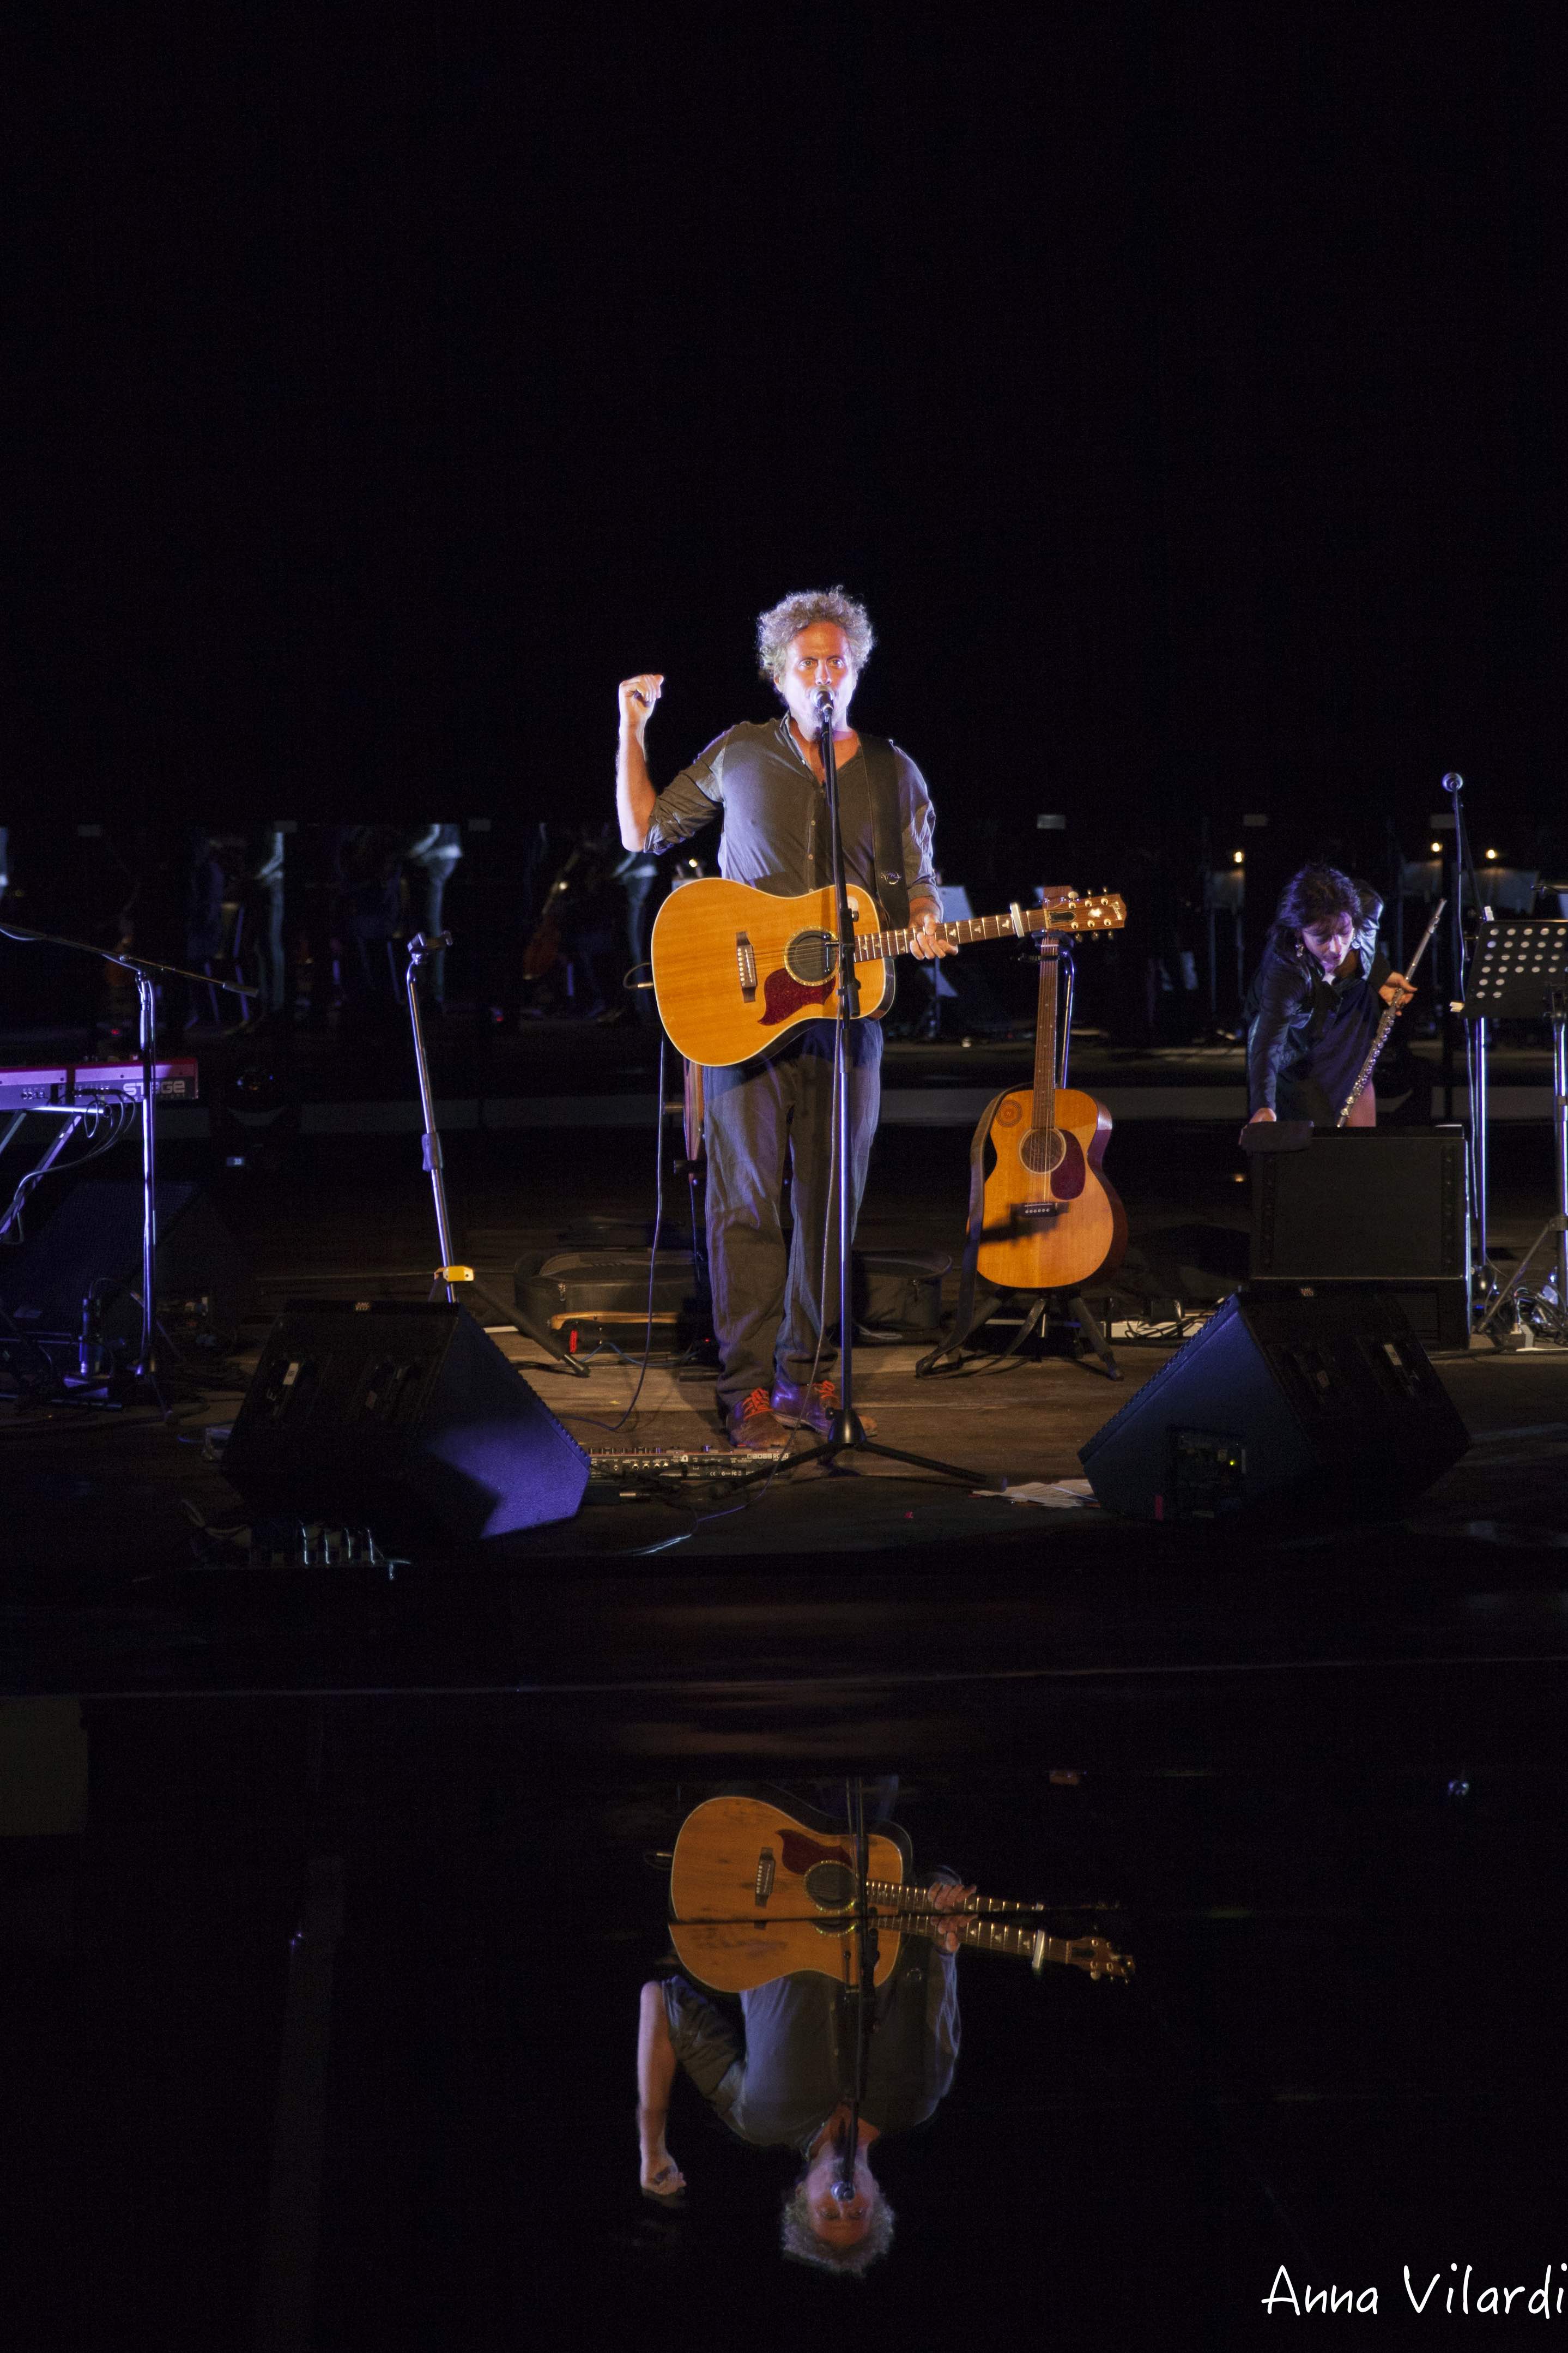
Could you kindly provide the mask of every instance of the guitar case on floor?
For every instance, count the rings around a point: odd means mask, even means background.
[[[543,1346],[573,1355],[611,1340],[629,1353],[641,1354],[649,1310],[649,1252],[606,1244],[529,1253],[514,1268],[513,1297],[521,1326]],[[857,1330],[875,1341],[930,1341],[940,1329],[942,1282],[952,1262],[947,1253],[935,1250],[865,1250],[853,1253],[853,1293]],[[711,1303],[689,1248],[660,1249],[653,1269],[652,1299],[654,1354],[682,1354],[711,1334]]]

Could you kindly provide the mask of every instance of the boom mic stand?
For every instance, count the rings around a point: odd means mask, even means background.
[[[430,1176],[440,1261],[433,1276],[429,1299],[434,1303],[443,1296],[448,1304],[458,1303],[457,1285],[471,1285],[475,1294],[508,1326],[529,1337],[505,1307],[478,1283],[472,1268],[456,1263],[444,1184],[444,1158],[437,1120],[419,1002],[418,981],[421,969],[451,944],[452,934],[445,932],[430,935],[417,934],[408,941],[405,984],[423,1121],[422,1150],[424,1168]],[[588,1378],[587,1368],[563,1357],[564,1366],[582,1378]]]
[[[743,1475],[741,1483],[774,1477],[820,1461],[834,1463],[843,1455],[858,1451],[931,1471],[973,1487],[1004,1488],[1005,1479],[881,1444],[868,1436],[853,1406],[853,1234],[847,1039],[847,1024],[859,1017],[859,993],[855,964],[853,916],[847,887],[833,729],[833,699],[828,689],[817,690],[818,740],[827,810],[835,906],[837,998],[835,1038],[836,1124],[832,1149],[837,1173],[838,1221],[839,1369],[840,1405],[830,1435],[803,1453]],[[819,1332],[826,1302],[818,1301]]]
[[[155,1185],[156,1015],[154,976],[183,978],[222,989],[247,1000],[261,992],[162,962],[107,951],[98,944],[5,923],[0,924],[0,934],[22,943],[54,944],[118,966],[132,974],[137,986],[139,1008],[139,1053],[142,1068],[142,1204],[141,1327],[138,1358],[126,1376],[132,1384],[150,1389],[161,1407],[163,1402],[155,1379],[157,1225]]]
[[[1466,1021],[1466,1046],[1469,1103],[1468,1155],[1474,1239],[1472,1256],[1472,1316],[1499,1282],[1489,1252],[1489,1022],[1483,1016]],[[1477,925],[1491,924],[1492,908],[1482,903],[1464,812],[1464,778],[1456,771],[1443,776],[1442,786],[1452,801],[1455,828],[1455,863],[1452,929],[1452,955],[1456,1001],[1449,1006],[1447,1020],[1464,1019],[1464,1001],[1468,994],[1471,942],[1467,942],[1463,918],[1466,881]],[[1452,1103],[1446,1106],[1445,1117],[1451,1116]]]

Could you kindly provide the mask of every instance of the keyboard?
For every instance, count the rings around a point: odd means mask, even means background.
[[[100,1062],[0,1069],[0,1111],[9,1112],[45,1109],[89,1108],[100,1103],[142,1100],[142,1068],[140,1061]],[[154,1090],[157,1098],[195,1103],[198,1094],[198,1066],[195,1058],[164,1060],[154,1063]]]

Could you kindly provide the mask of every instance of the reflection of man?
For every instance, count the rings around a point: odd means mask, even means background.
[[[851,726],[849,706],[874,640],[866,610],[839,588],[789,596],[758,618],[759,664],[785,708],[776,720],[731,727],[657,795],[647,765],[645,732],[664,684],[662,673],[643,673],[621,682],[617,803],[623,847],[631,853],[667,851],[721,817],[720,872],[774,895],[795,896],[829,881],[830,854],[816,696],[829,702],[847,876],[879,898],[900,928],[906,900],[914,955],[927,959],[954,952],[936,933],[941,902],[932,862],[933,814],[924,778],[905,753]],[[831,1180],[834,1022],[804,1021],[771,1056],[712,1071],[706,1082],[707,1215],[715,1323],[723,1359],[718,1388],[731,1441],[740,1448],[773,1448],[801,1422],[826,1436],[839,1405],[830,1375],[837,1357],[822,1327],[821,1279],[837,1209]],[[879,1108],[880,1026],[865,1019],[847,1031],[851,1196],[857,1215]],[[792,1175],[793,1239],[785,1247],[779,1203],[786,1164]]]
[[[783,2207],[782,2242],[785,2254],[841,2274],[858,2274],[889,2248],[895,2217],[871,2170],[870,2147],[884,2134],[927,2122],[952,2085],[960,2040],[956,1960],[963,1925],[952,1921],[932,1938],[905,1935],[893,1972],[876,1994],[852,2197],[837,2195],[836,2138],[854,2091],[855,2023],[851,1997],[834,1980],[816,1972],[784,1978],[742,1995],[743,2039],[725,2012],[680,1976],[642,1988],[637,2062],[641,2187],[655,2199],[678,2199],[686,2182],[666,2143],[670,2090],[679,2063],[731,2131],[754,2146],[795,2147],[804,2166]],[[942,1872],[931,1890],[934,1909],[947,1912],[973,1896],[951,1872]]]

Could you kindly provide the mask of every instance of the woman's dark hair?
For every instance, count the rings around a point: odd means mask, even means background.
[[[1294,955],[1300,951],[1299,934],[1305,929],[1334,922],[1347,914],[1355,925],[1363,920],[1362,898],[1355,883],[1343,871],[1319,862],[1302,867],[1287,883],[1279,902],[1270,937],[1273,944],[1282,955]]]

